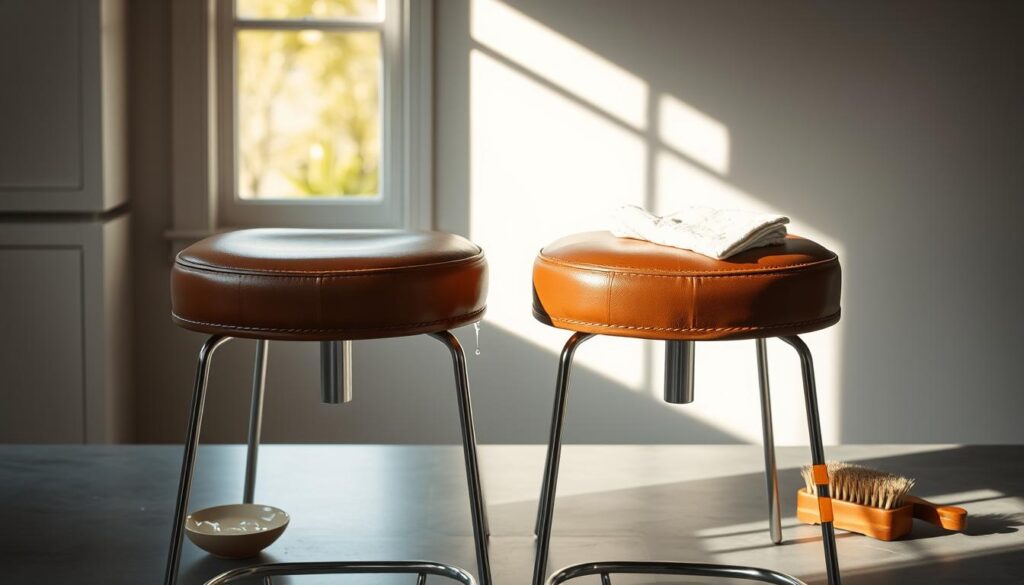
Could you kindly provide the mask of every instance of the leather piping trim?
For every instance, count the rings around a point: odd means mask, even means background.
[[[582,325],[612,329],[619,329],[653,331],[690,332],[728,332],[761,331],[807,326],[811,326],[820,323],[836,320],[841,316],[841,310],[828,316],[811,320],[763,326],[746,326],[711,328],[673,328],[646,326],[619,325],[584,321],[554,317],[540,312],[535,309],[533,313],[548,320],[553,324],[558,323]]]
[[[484,255],[483,250],[478,248],[478,252],[470,257],[439,262],[401,266],[374,268],[311,271],[291,270],[259,269],[243,269],[212,265],[181,257],[181,253],[175,258],[175,265],[196,270],[233,274],[271,277],[281,275],[299,275],[329,277],[340,277],[377,274],[429,268],[443,267],[462,263],[471,264],[484,261]]]
[[[403,272],[380,271],[345,274],[335,274],[297,273],[293,274],[246,272],[208,269],[178,264],[172,269],[180,273],[195,275],[206,277],[213,274],[219,274],[236,277],[246,277],[272,279],[306,280],[319,282],[324,280],[362,278],[382,278],[394,276]],[[467,265],[466,268],[471,268],[487,263],[483,262]],[[429,266],[420,266],[424,268]]]
[[[249,331],[262,331],[282,333],[325,333],[368,330],[414,329],[420,327],[459,322],[481,315],[485,312],[486,306],[478,310],[458,316],[432,321],[414,323],[390,325],[335,328],[275,328],[237,325],[193,320],[181,317],[172,311],[171,315],[173,319],[190,324],[216,328]]]
[[[690,271],[681,270],[679,271],[652,269],[644,269],[635,267],[604,264],[600,265],[585,263],[564,261],[547,256],[542,251],[537,255],[540,261],[569,268],[604,272],[629,271],[625,274],[631,274],[659,276],[704,276],[711,277],[740,275],[752,273],[771,273],[784,272],[794,269],[816,267],[838,262],[838,255],[826,259],[781,266],[758,268]]]

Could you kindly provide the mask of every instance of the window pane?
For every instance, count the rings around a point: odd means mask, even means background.
[[[305,18],[338,19],[349,18],[376,18],[380,16],[379,0],[237,0],[236,9],[237,15],[241,18],[272,19]]]
[[[237,188],[239,196],[246,199],[265,199],[378,194],[379,190],[380,136],[380,40],[378,31],[350,32],[245,30],[238,33],[238,85]]]

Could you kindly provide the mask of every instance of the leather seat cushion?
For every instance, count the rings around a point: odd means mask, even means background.
[[[197,331],[241,337],[298,340],[338,340],[394,337],[446,330],[480,320],[486,308],[487,266],[482,249],[460,236],[439,232],[388,230],[248,229],[211,236],[178,253],[171,274],[172,318],[177,325]]]
[[[756,338],[795,334],[821,329],[837,322],[840,317],[841,270],[837,255],[812,241],[789,235],[783,244],[749,250],[722,261],[695,253],[639,240],[618,238],[607,232],[591,232],[564,237],[543,248],[535,261],[533,276],[535,318],[547,324],[569,330],[652,339],[696,340]]]

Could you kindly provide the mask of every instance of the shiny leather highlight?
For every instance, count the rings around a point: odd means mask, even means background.
[[[538,320],[558,328],[593,333],[651,339],[699,340],[740,339],[797,334],[826,328],[840,319],[841,270],[837,255],[812,241],[790,235],[783,244],[750,250],[721,261],[688,251],[637,240],[618,238],[607,232],[590,232],[563,237],[542,249],[535,261],[533,274],[534,314]]]
[[[172,320],[181,327],[206,333],[255,338],[291,340],[333,340],[384,338],[442,331],[481,320],[486,308],[487,264],[482,249],[460,236],[439,232],[392,230],[249,229],[215,235],[190,246],[178,254],[171,272]]]

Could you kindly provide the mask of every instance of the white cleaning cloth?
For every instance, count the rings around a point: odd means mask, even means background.
[[[782,243],[787,233],[785,225],[789,222],[789,217],[738,210],[728,210],[703,207],[689,207],[665,216],[658,216],[636,206],[628,205],[620,208],[614,213],[611,231],[615,236],[649,241],[653,243],[689,250],[717,259],[724,259],[749,249]]]

